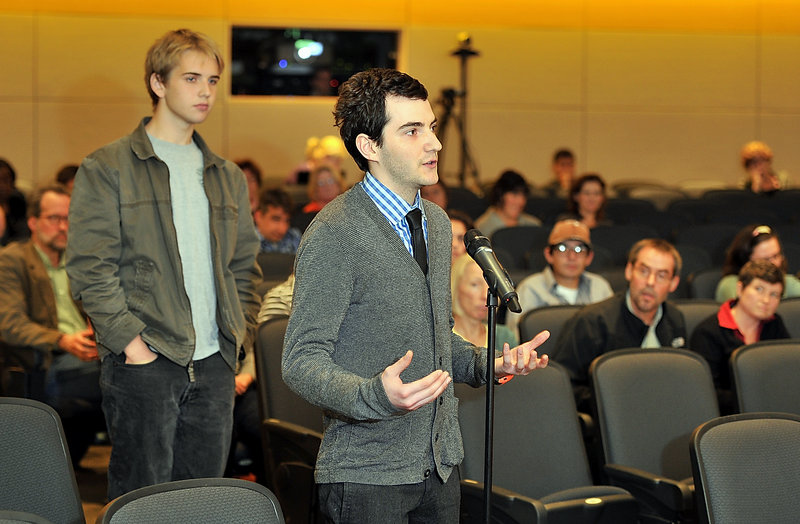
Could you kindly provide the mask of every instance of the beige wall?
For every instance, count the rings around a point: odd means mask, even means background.
[[[454,2],[413,0],[379,1],[365,11],[363,1],[321,2],[313,10],[285,0],[263,3],[226,0],[189,1],[120,3],[85,1],[67,8],[52,0],[12,0],[0,10],[0,120],[0,154],[16,166],[23,188],[50,178],[63,163],[77,162],[88,153],[130,131],[150,109],[142,77],[143,56],[153,40],[169,29],[185,26],[210,34],[228,53],[229,25],[235,24],[397,28],[402,30],[401,67],[425,82],[435,102],[442,88],[458,86],[458,60],[451,56],[458,31],[468,31],[481,55],[469,61],[468,135],[482,180],[490,180],[506,167],[519,169],[537,184],[546,180],[550,153],[559,146],[569,146],[577,152],[580,171],[595,170],[611,181],[634,178],[671,182],[711,179],[733,185],[740,175],[737,150],[746,140],[763,139],[776,151],[775,167],[789,171],[800,185],[800,10],[800,3],[787,0],[649,0],[567,0],[552,3],[532,0],[464,1],[457,10]],[[199,128],[214,149],[228,158],[252,156],[270,176],[280,177],[301,161],[306,137],[334,132],[330,113],[334,99],[243,98],[223,96],[208,121]],[[458,165],[455,129],[449,129],[442,169],[449,181]],[[353,182],[356,167],[348,167]]]

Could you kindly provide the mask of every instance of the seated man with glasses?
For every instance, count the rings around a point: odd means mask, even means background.
[[[522,313],[507,312],[506,326],[515,331],[523,314],[534,309],[546,306],[570,304],[586,305],[610,298],[613,294],[611,286],[602,276],[586,271],[593,258],[589,227],[573,218],[556,222],[549,236],[548,245],[543,250],[547,265],[542,271],[527,277],[518,284],[517,292],[522,309]]]
[[[71,297],[64,261],[64,252],[67,240],[70,197],[67,189],[57,184],[39,189],[30,202],[27,224],[32,235],[26,242],[15,242],[0,250],[0,355],[2,359],[2,395],[23,396],[48,403],[57,410],[62,419],[74,467],[79,462],[98,432],[105,430],[100,404],[99,369],[98,355],[92,329],[84,313]]]
[[[586,306],[566,323],[557,342],[558,361],[569,370],[575,391],[579,410],[587,409],[589,397],[588,378],[588,368],[594,358],[611,350],[632,347],[684,347],[687,335],[683,315],[678,309],[666,301],[668,295],[678,287],[681,265],[681,257],[673,245],[663,239],[643,239],[634,244],[629,253],[624,275],[629,284],[627,290],[599,303]]]

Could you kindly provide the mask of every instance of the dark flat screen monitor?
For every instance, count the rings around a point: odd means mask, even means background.
[[[338,91],[338,86],[356,72],[375,67],[395,68],[397,61],[398,31],[379,31],[256,27],[248,26],[233,26],[232,31],[232,94],[259,96],[267,95],[292,96],[335,96]]]

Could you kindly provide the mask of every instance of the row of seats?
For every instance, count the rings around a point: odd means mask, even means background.
[[[495,390],[494,510],[509,518],[508,509],[535,517],[528,521],[569,522],[698,522],[699,513],[710,511],[704,482],[695,490],[699,468],[692,436],[705,433],[704,427],[722,424],[708,364],[701,356],[688,350],[631,348],[610,352],[595,359],[590,370],[596,403],[596,418],[605,465],[605,477],[615,488],[593,484],[567,374],[556,364]],[[800,420],[800,388],[793,379],[800,370],[800,340],[755,344],[738,349],[731,358],[742,411],[792,413],[785,418]],[[461,425],[465,443],[464,476],[469,479],[483,479],[483,450],[484,392],[458,386]],[[764,490],[782,491],[774,485],[762,484],[761,489],[735,502],[752,505],[748,512],[732,521],[729,515],[710,522],[754,522],[751,515],[769,515],[769,522],[787,522],[788,513],[772,514],[772,507],[758,504]],[[466,505],[476,523],[481,513],[477,502],[481,486],[473,480]],[[793,455],[780,469],[766,472],[768,479],[788,469],[792,478],[797,477],[800,457]],[[630,495],[637,501],[639,515],[630,515]],[[772,495],[786,502],[793,496],[786,491]],[[714,479],[727,484],[744,479],[728,477]],[[751,458],[745,456],[746,464],[753,465]]]
[[[84,514],[61,420],[55,410],[46,404],[34,400],[12,397],[0,397],[0,522],[46,524],[62,523],[85,524]],[[284,524],[283,513],[276,497],[269,489],[254,482],[228,478],[209,478],[169,482],[137,489],[108,503],[97,517],[99,524],[122,524],[148,522],[255,522],[269,524]]]
[[[633,349],[610,352],[592,363],[591,374],[598,406],[595,416],[606,464],[606,474],[614,486],[595,486],[585,440],[593,425],[591,417],[578,417],[568,375],[555,359],[551,366],[495,390],[494,510],[508,518],[525,516],[527,522],[638,522],[640,508],[655,518],[690,519],[696,512],[689,455],[689,436],[696,427],[719,416],[716,397],[707,362],[699,355],[685,349]],[[260,327],[256,348],[259,370],[267,370],[258,383],[265,410],[265,446],[271,447],[273,487],[288,516],[292,511],[304,519],[313,517],[314,499],[313,464],[321,440],[320,427],[323,413],[290,391],[280,378],[280,354],[287,318],[269,320]],[[800,340],[758,343],[739,350],[734,354],[742,369],[733,368],[742,411],[787,411],[800,414],[800,384],[794,379],[800,371]],[[462,469],[462,521],[478,522],[482,515],[484,391],[456,384],[466,456]],[[651,473],[630,484],[631,468]],[[712,303],[701,303],[706,310],[691,317],[699,317],[718,307]],[[631,435],[642,437],[642,441],[631,441]],[[602,362],[614,362],[617,368]]]

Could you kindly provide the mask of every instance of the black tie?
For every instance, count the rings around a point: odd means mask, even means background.
[[[422,223],[422,216],[419,208],[413,208],[405,217],[411,231],[412,246],[414,257],[424,273],[427,274],[428,265],[427,262],[427,253]]]

